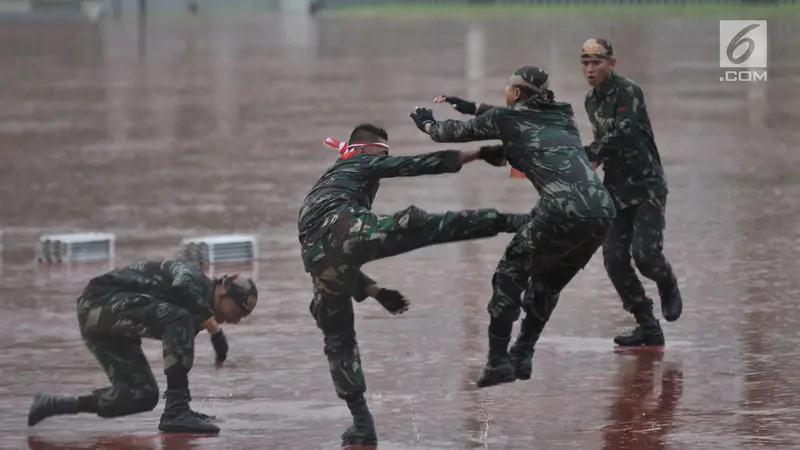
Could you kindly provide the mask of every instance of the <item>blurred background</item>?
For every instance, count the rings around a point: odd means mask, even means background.
[[[437,118],[466,118],[432,98],[445,94],[498,104],[510,72],[524,64],[547,67],[557,99],[572,103],[585,145],[593,139],[582,101],[588,88],[580,73],[579,48],[589,37],[605,37],[614,44],[618,72],[642,85],[669,186],[665,251],[680,279],[685,305],[681,320],[663,324],[668,345],[663,353],[614,354],[612,337],[633,325],[607,278],[599,252],[566,290],[536,350],[533,379],[477,392],[473,383],[485,359],[491,276],[510,236],[430,248],[365,266],[366,273],[412,298],[412,309],[402,316],[391,317],[375,303],[356,304],[357,328],[372,407],[383,449],[721,449],[800,448],[799,307],[800,180],[797,142],[800,137],[800,21],[795,1],[512,1],[225,0],[0,0],[0,307],[0,448],[65,448],[185,449],[190,448],[336,449],[350,414],[333,392],[320,334],[307,311],[312,289],[300,261],[295,218],[304,195],[338,155],[321,145],[326,135],[346,139],[355,124],[371,121],[387,128],[394,154],[411,154],[444,148],[417,131],[408,115],[417,104],[432,107]],[[258,238],[256,261],[212,268],[215,272],[242,271],[257,278],[261,295],[258,309],[239,326],[229,327],[230,365],[214,371],[212,348],[200,334],[191,382],[194,409],[224,417],[221,436],[207,439],[155,436],[160,410],[127,418],[58,417],[27,430],[24,419],[35,391],[80,395],[109,382],[79,338],[74,300],[89,279],[112,267],[143,259],[175,257],[184,238],[237,233]],[[475,164],[454,175],[385,180],[373,209],[383,214],[414,204],[430,211],[485,207],[526,212],[538,199],[528,181],[510,178],[508,170]],[[725,82],[720,64],[719,19],[768,20],[768,78],[750,82]],[[36,260],[40,237],[46,233],[112,232],[116,239],[116,255],[104,261],[43,264]],[[165,386],[158,341],[143,344],[160,384]],[[658,297],[654,284],[644,281],[650,295]]]

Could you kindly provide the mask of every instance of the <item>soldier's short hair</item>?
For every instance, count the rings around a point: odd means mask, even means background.
[[[386,130],[378,126],[368,123],[364,123],[356,126],[353,130],[347,142],[351,144],[362,142],[367,142],[374,141],[378,139],[388,141],[388,134]]]

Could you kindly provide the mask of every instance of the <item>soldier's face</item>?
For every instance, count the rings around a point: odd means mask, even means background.
[[[229,297],[223,295],[219,300],[218,304],[215,310],[217,321],[221,323],[231,323],[235,324],[239,322],[245,314],[240,307]]]
[[[615,64],[615,60],[595,57],[583,57],[581,59],[583,70],[583,74],[585,79],[590,86],[595,87],[602,85],[605,81],[609,73],[613,68]]]

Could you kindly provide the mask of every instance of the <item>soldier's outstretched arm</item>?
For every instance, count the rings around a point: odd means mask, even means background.
[[[379,178],[410,177],[459,172],[465,164],[481,159],[492,165],[500,166],[505,163],[503,150],[488,147],[475,151],[443,150],[411,156],[380,156],[372,157],[363,169],[370,175]]]
[[[446,120],[436,122],[430,109],[417,107],[411,116],[418,128],[429,135],[434,142],[465,142],[496,139],[501,139],[500,132],[496,124],[496,119],[499,108],[492,109],[468,121]]]
[[[639,120],[639,116],[644,106],[644,96],[642,90],[637,86],[631,86],[619,92],[615,106],[615,114],[613,130],[600,139],[596,140],[585,149],[591,161],[596,161],[605,157],[609,154],[623,148],[629,148],[635,145],[636,134]]]
[[[482,103],[473,102],[454,96],[446,96],[442,95],[434,99],[434,103],[448,103],[456,110],[464,114],[479,116],[492,109],[496,107],[495,106]]]
[[[178,260],[166,260],[162,262],[162,270],[168,276],[171,281],[171,298],[168,300],[175,305],[185,309],[205,323],[212,319],[214,314],[210,307],[203,306],[201,299],[203,295],[207,295],[207,280],[204,274],[198,269],[192,265]]]

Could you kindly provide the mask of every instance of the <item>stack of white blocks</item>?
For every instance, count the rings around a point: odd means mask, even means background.
[[[115,237],[112,233],[85,232],[83,233],[71,233],[44,235],[40,236],[39,242],[38,257],[38,262],[49,262],[85,261],[114,259],[115,253]]]
[[[253,261],[257,258],[258,252],[257,240],[255,236],[249,235],[218,235],[182,239],[181,245],[180,258],[202,266],[207,266],[219,263],[246,262]]]

